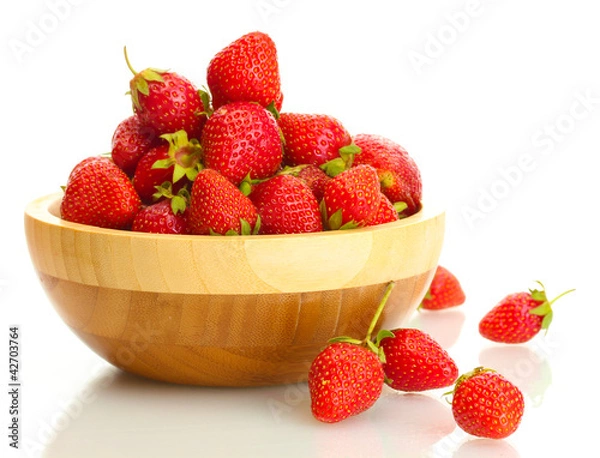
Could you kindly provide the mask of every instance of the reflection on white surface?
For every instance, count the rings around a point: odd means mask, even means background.
[[[520,458],[519,454],[508,442],[500,440],[484,439],[472,439],[463,443],[453,456],[453,458],[476,458],[492,456],[506,458]]]
[[[432,311],[424,310],[414,313],[409,321],[408,326],[417,328],[427,333],[442,346],[446,350],[452,347],[457,341],[460,335],[465,319],[465,315],[462,309],[458,308],[449,308],[451,309],[436,310]]]

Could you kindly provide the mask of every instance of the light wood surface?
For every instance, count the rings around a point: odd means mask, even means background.
[[[32,261],[44,289],[62,319],[91,349],[116,366],[135,374],[175,383],[227,386],[248,386],[298,382],[306,378],[311,361],[330,338],[339,335],[363,337],[387,283],[393,279],[397,283],[380,322],[385,327],[399,327],[414,310],[425,293],[436,267],[443,241],[444,213],[427,207],[418,214],[399,222],[372,228],[304,235],[227,237],[153,235],[96,228],[63,221],[57,216],[60,194],[44,197],[31,203],[25,211],[25,230]]]

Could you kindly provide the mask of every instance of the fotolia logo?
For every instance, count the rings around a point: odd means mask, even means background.
[[[73,7],[81,5],[84,0],[46,0],[45,5],[45,10],[34,20],[30,20],[25,23],[25,28],[21,38],[10,38],[8,44],[17,62],[23,63],[27,55],[31,54],[48,40],[49,36],[53,34],[71,15]]]

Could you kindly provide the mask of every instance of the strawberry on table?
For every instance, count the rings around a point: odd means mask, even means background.
[[[466,432],[476,436],[494,439],[502,439],[514,433],[520,424],[524,411],[524,400],[522,392],[515,385],[498,373],[490,369],[479,367],[459,377],[452,392],[447,394],[453,394],[452,403],[452,412],[458,426]]]
[[[324,227],[331,230],[356,228],[365,226],[376,216],[380,203],[380,186],[376,170],[370,165],[363,164],[351,167],[333,178],[325,186],[321,208],[323,216]]]
[[[307,164],[319,166],[340,157],[340,149],[353,151],[357,150],[352,144],[352,137],[339,120],[329,115],[315,114],[282,113],[278,120],[284,139],[284,163],[293,166]]]
[[[317,420],[328,423],[335,423],[361,413],[372,407],[380,396],[384,385],[384,373],[382,363],[383,354],[377,345],[386,332],[381,330],[377,337],[377,343],[371,342],[371,335],[394,286],[393,281],[387,287],[372,320],[365,339],[359,340],[348,337],[340,337],[332,339],[329,344],[317,356],[312,363],[308,375],[308,382],[312,414]]]
[[[111,156],[116,165],[120,167],[128,176],[132,177],[138,162],[152,147],[156,146],[163,141],[152,128],[143,124],[137,115],[133,115],[119,123],[113,135],[111,146]]]
[[[420,172],[416,164],[405,149],[400,145],[385,137],[371,134],[359,134],[354,137],[354,143],[361,149],[361,153],[356,155],[354,159],[354,164],[368,164],[377,169],[382,191],[392,203],[404,202],[407,206],[400,215],[404,217],[409,216],[419,211],[421,207],[422,191],[422,185]]]
[[[453,384],[458,376],[458,369],[454,361],[444,349],[428,334],[418,329],[406,328],[392,330],[393,337],[387,337],[382,339],[380,344],[385,356],[384,369],[388,385],[395,389],[410,392],[417,392],[445,387]]]
[[[304,181],[292,175],[277,175],[256,185],[250,193],[249,197],[256,207],[261,219],[260,234],[284,234],[317,232],[322,231],[322,222],[318,203],[311,190]]]
[[[199,138],[203,125],[206,120],[206,112],[211,108],[205,105],[201,93],[192,82],[177,73],[153,68],[148,68],[138,73],[132,68],[125,49],[125,58],[128,66],[134,76],[130,82],[130,92],[134,111],[139,117],[143,124],[150,127],[159,135],[185,130],[190,138]]]
[[[273,115],[268,111],[256,103],[244,102],[235,102],[223,106],[216,110],[207,122],[204,128],[201,142],[204,152],[204,162],[206,167],[217,170],[235,185],[239,186],[243,179],[250,175],[250,179],[265,179],[275,174],[281,165],[282,157],[282,145],[279,128]]]
[[[240,190],[216,170],[206,168],[200,171],[192,185],[191,198],[188,217],[188,226],[190,233],[201,235],[249,235],[258,233],[260,224],[257,210],[248,197],[243,194]]]
[[[438,266],[427,292],[418,309],[433,310],[439,310],[461,305],[465,302],[466,297],[461,285],[455,275],[446,268],[442,266]]]
[[[283,101],[276,47],[274,42],[267,34],[257,31],[242,36],[217,53],[210,62],[207,69],[207,83],[213,99],[213,106],[215,110],[228,103],[241,101],[258,103],[265,108],[272,104],[280,111]]]
[[[61,218],[68,221],[106,228],[119,229],[129,228],[141,205],[141,201],[127,175],[108,157],[96,156],[85,159],[76,165],[70,174],[65,188],[60,208]]]
[[[543,329],[547,330],[553,319],[552,305],[560,298],[574,290],[565,291],[551,301],[547,299],[545,288],[541,282],[536,282],[541,286],[540,290],[535,289],[524,292],[510,294],[504,298],[482,318],[479,324],[479,331],[482,336],[493,341],[503,343],[523,343],[529,341]]]

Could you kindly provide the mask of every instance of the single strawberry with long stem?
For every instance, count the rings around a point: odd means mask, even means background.
[[[209,119],[204,127],[201,141],[204,152],[204,163],[207,168],[215,169],[237,186],[248,176],[253,180],[265,179],[275,174],[278,170],[281,164],[283,152],[279,129],[276,121],[272,114],[261,106],[255,103],[245,102],[234,102],[218,108]]]
[[[311,400],[311,410],[313,415],[317,420],[328,423],[335,423],[361,413],[372,407],[381,395],[384,383],[384,373],[382,363],[383,354],[378,346],[379,341],[390,333],[379,331],[376,344],[372,340],[372,335],[386,303],[391,293],[394,283],[390,282],[387,286],[382,299],[376,311],[365,338],[360,340],[349,337],[340,337],[332,339],[327,347],[319,353],[312,363],[308,375],[308,383]]]
[[[322,231],[322,223],[318,202],[308,185],[299,178],[288,174],[275,176],[254,186],[249,197],[256,207],[261,218],[260,234],[284,234],[317,232]]]
[[[101,156],[95,156],[83,160],[75,166],[69,176],[61,203],[60,210],[61,218],[68,221],[106,228],[119,229],[128,229],[141,206],[141,201],[129,178],[111,159]]]
[[[476,367],[473,371],[463,374],[457,379],[454,389],[446,395],[452,395],[452,412],[457,425],[466,432],[475,436],[493,439],[500,439],[505,438],[514,433],[520,425],[524,412],[524,396],[518,387],[494,370],[482,367]]]
[[[483,337],[496,342],[505,343],[523,343],[529,341],[542,330],[548,330],[553,318],[553,312],[552,305],[563,296],[574,291],[573,289],[564,292],[552,300],[548,300],[544,285],[538,281],[540,289],[531,289],[527,292],[521,292],[507,295],[480,320],[479,331]]]
[[[382,339],[380,345],[383,350],[385,357],[384,369],[386,377],[386,383],[393,389],[410,392],[418,392],[440,388],[452,385],[458,377],[458,369],[454,361],[444,348],[427,333],[418,329],[408,328],[399,328],[391,331],[393,335]]]
[[[218,52],[211,60],[207,69],[207,83],[212,96],[214,109],[233,102],[255,102],[265,107],[272,105],[280,112],[283,99],[277,54],[277,50],[274,42],[267,34],[256,31],[242,36]]]
[[[294,166],[305,164],[320,166],[340,157],[340,149],[342,153],[348,152],[356,154],[359,150],[352,142],[352,137],[340,121],[332,116],[321,114],[281,113],[278,120],[284,139],[284,161],[287,165]]]
[[[174,72],[152,68],[147,68],[138,73],[132,66],[128,57],[126,48],[124,48],[125,59],[128,67],[134,76],[130,81],[130,93],[134,112],[138,115],[143,124],[152,128],[159,135],[185,130],[190,138],[199,138],[210,107],[206,106],[207,100],[194,84],[185,77]]]
[[[437,310],[444,309],[461,305],[465,302],[466,296],[459,281],[456,276],[445,267],[438,265],[431,283],[425,296],[419,306],[419,309],[428,310]]]
[[[188,218],[188,226],[190,233],[201,235],[245,235],[258,234],[260,227],[260,219],[256,208],[247,196],[242,193],[238,188],[216,170],[207,168],[200,171],[192,185],[191,196]]]

